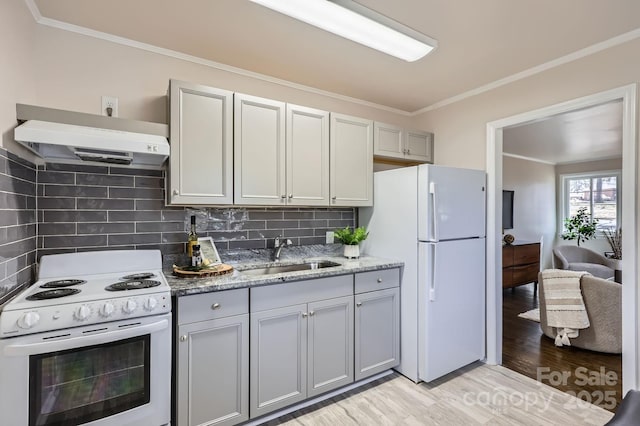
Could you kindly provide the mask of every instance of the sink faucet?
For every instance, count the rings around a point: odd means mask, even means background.
[[[272,260],[275,261],[279,261],[280,259],[280,254],[283,247],[289,246],[293,244],[291,240],[289,239],[282,239],[282,235],[279,235],[275,238],[274,243],[274,250],[272,254]]]

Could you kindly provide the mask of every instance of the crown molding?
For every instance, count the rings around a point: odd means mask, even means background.
[[[512,75],[449,98],[440,101],[411,113],[414,116],[446,106],[477,95],[481,94],[517,81],[582,58],[636,39],[640,37],[640,28],[636,29],[571,53]]]
[[[309,86],[296,83],[191,55],[107,33],[45,17],[40,12],[35,0],[24,0],[35,21],[39,24],[91,37],[185,61],[279,85],[294,89],[360,105],[404,116],[414,117],[492,90],[529,77],[576,60],[636,39],[640,37],[640,28],[625,33],[528,69],[454,96],[442,100],[412,112],[324,90]]]
[[[80,26],[42,16],[34,0],[24,0],[37,23],[46,26],[83,35],[102,40],[185,61],[227,72],[291,88],[298,90],[360,105],[404,116],[411,116],[411,112],[356,98],[277,78],[195,56],[126,38]]]

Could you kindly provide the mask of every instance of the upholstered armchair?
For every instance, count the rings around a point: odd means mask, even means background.
[[[588,275],[584,275],[580,281],[582,295],[590,324],[588,328],[579,330],[579,336],[571,339],[571,346],[594,351],[609,353],[622,353],[622,334],[621,297],[622,285],[612,281]],[[553,328],[547,325],[547,316],[544,295],[544,282],[541,272],[539,278],[539,293],[540,325],[543,332],[546,336],[555,339],[556,335]]]
[[[554,264],[555,269],[561,269],[579,271],[584,271],[588,272],[594,276],[606,279],[614,277],[614,267],[613,262],[600,254],[588,249],[577,246],[562,245],[553,248]]]

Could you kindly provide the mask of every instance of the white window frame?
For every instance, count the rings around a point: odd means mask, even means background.
[[[622,180],[621,170],[608,170],[606,171],[589,172],[565,174],[560,175],[560,194],[561,214],[559,218],[558,231],[559,237],[564,231],[564,219],[569,217],[570,208],[569,189],[569,181],[576,179],[589,179],[612,176],[616,177],[617,192],[616,197],[616,228],[621,227],[622,212],[621,208]],[[603,236],[602,229],[598,227],[596,236]],[[593,201],[591,201],[593,208]],[[592,207],[591,211],[594,212]]]

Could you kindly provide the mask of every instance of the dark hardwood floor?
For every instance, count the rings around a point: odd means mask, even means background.
[[[512,289],[503,290],[503,366],[571,394],[583,400],[615,412],[622,398],[622,355],[605,354],[571,347],[556,347],[553,340],[543,335],[539,323],[518,317],[518,314],[538,307],[537,292],[534,296],[533,283]]]

